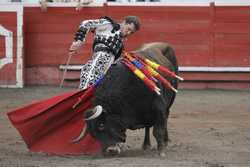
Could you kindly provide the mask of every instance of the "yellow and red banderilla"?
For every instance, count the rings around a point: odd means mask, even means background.
[[[178,92],[177,89],[176,89],[172,86],[170,82],[160,75],[159,73],[149,66],[147,66],[147,69],[151,72],[149,73],[155,77],[155,78],[161,81],[164,85],[172,90],[177,93]]]
[[[153,90],[153,87],[157,87],[159,89],[153,81],[157,81],[157,79],[163,83],[164,85],[172,90],[177,93],[177,89],[174,88],[170,83],[170,82],[160,75],[155,69],[156,69],[162,72],[168,76],[177,78],[178,79],[182,80],[184,79],[178,76],[174,73],[170,71],[166,68],[148,59],[137,56],[132,55],[127,52],[124,52],[124,59],[126,63],[124,64],[127,65],[132,71],[137,70],[135,71],[140,71],[140,74],[138,75],[146,75],[142,77],[135,74],[141,79],[142,79],[145,84],[152,90]],[[145,83],[146,81],[147,83],[147,84]],[[149,81],[149,85],[148,83]]]
[[[125,58],[124,60],[123,58],[123,63],[139,78],[140,78],[149,89],[155,92],[159,95],[161,94],[160,91],[160,90],[153,81],[148,78],[144,73],[132,64],[129,60]]]
[[[154,69],[163,73],[168,76],[176,78],[182,81],[184,80],[183,78],[177,75],[176,74],[165,67],[150,60],[144,57],[138,56],[136,56],[148,65]]]
[[[132,55],[128,54],[130,53],[124,52],[125,58],[129,60],[131,62],[140,70],[146,75],[144,76],[148,76],[147,77],[155,82],[157,82],[157,81],[150,73],[146,68],[146,67],[143,63],[138,60]]]

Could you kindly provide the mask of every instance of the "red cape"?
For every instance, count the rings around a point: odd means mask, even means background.
[[[61,155],[66,154],[94,154],[100,152],[101,148],[100,143],[94,139],[88,134],[84,139],[77,143],[73,143],[72,140],[76,138],[80,133],[83,127],[86,126],[83,120],[83,112],[92,106],[90,98],[86,99],[81,103],[74,109],[72,107],[80,98],[82,99],[86,97],[93,96],[93,91],[78,90],[78,91],[71,92],[67,93],[44,100],[37,102],[31,104],[15,110],[8,113],[8,116],[13,125],[19,132],[23,138],[27,146],[31,151],[36,152],[42,152],[52,154],[57,154]]]

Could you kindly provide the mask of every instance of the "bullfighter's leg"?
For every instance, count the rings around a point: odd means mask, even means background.
[[[145,150],[149,150],[151,148],[150,135],[150,127],[145,127],[145,133],[144,140],[142,148]]]
[[[81,89],[85,89],[92,85],[94,85],[97,81],[103,77],[114,61],[114,57],[112,54],[101,51],[95,53],[94,52],[93,59],[88,61],[87,63],[83,65],[82,70],[81,68],[80,83],[79,88]]]

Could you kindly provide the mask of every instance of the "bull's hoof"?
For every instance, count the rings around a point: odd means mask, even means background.
[[[110,156],[119,155],[121,152],[121,150],[119,146],[109,146],[105,151],[105,155]]]
[[[144,145],[143,143],[142,149],[146,151],[151,150],[152,146],[151,148],[151,145]]]
[[[160,157],[162,157],[162,158],[166,157],[166,153],[164,152],[159,152]]]
[[[121,152],[124,152],[129,150],[130,148],[130,146],[125,143],[117,143],[116,145],[120,148]]]

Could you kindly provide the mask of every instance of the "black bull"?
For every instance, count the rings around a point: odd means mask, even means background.
[[[113,65],[107,73],[99,86],[97,87],[93,101],[93,105],[100,105],[104,108],[102,114],[95,119],[86,121],[87,123],[87,131],[102,144],[103,151],[106,151],[117,145],[117,143],[125,142],[126,136],[126,129],[134,130],[140,128],[145,128],[145,136],[143,146],[144,149],[150,148],[149,128],[153,126],[153,134],[157,142],[158,150],[163,154],[163,150],[167,144],[168,140],[167,120],[169,115],[171,104],[172,106],[176,93],[158,82],[157,85],[161,90],[161,95],[157,95],[156,93],[149,90],[141,80],[137,77],[122,63],[119,61],[114,65]],[[144,45],[134,52],[139,56],[143,56],[156,62],[166,67],[177,74],[178,72],[178,66],[174,51],[167,43],[156,43],[149,43]],[[165,78],[169,80],[173,86],[177,89],[178,82],[175,78],[170,78],[165,76]],[[119,153],[120,151],[110,149],[112,151]]]

